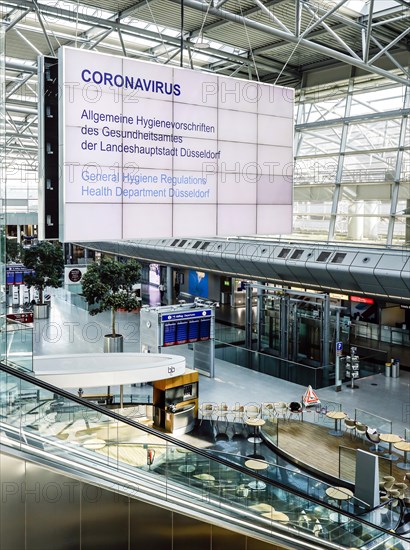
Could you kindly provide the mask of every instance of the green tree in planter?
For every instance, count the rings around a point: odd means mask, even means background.
[[[23,248],[21,244],[16,239],[8,238],[6,240],[6,262],[20,262],[23,252]]]
[[[34,274],[24,275],[24,282],[29,288],[34,287],[39,292],[39,304],[44,304],[44,291],[47,286],[57,288],[62,286],[62,277],[64,270],[64,258],[62,249],[60,243],[52,243],[48,241],[41,241],[38,244],[27,249],[23,249],[22,258],[24,266],[34,271]]]
[[[92,316],[102,312],[111,310],[111,336],[116,337],[115,326],[115,322],[116,310],[120,308],[129,311],[136,309],[140,304],[140,300],[137,296],[137,291],[132,288],[139,281],[140,275],[140,266],[136,261],[131,261],[124,263],[106,258],[104,258],[99,262],[93,263],[87,267],[87,271],[82,278],[82,293],[89,306],[95,306],[88,311]]]

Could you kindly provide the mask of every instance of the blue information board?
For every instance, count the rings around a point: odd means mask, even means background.
[[[188,342],[188,321],[179,321],[176,325],[177,329],[176,330],[176,344],[184,344]]]
[[[176,325],[175,321],[170,323],[165,323],[164,326],[164,335],[163,344],[164,346],[168,346],[175,345],[176,341]]]
[[[200,324],[199,337],[200,340],[206,340],[210,339],[210,333],[211,321],[209,318],[205,318],[200,320]]]
[[[188,336],[188,341],[191,342],[196,342],[199,338],[199,319],[193,319],[189,321]]]
[[[212,309],[193,309],[195,310],[176,313],[167,313],[161,314],[161,319],[163,326],[163,346],[170,346],[195,342],[210,339]]]

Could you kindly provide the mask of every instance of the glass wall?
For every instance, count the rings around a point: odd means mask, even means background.
[[[303,237],[340,241],[350,241],[401,245],[410,243],[410,128],[407,118],[410,102],[410,92],[403,86],[380,80],[352,77],[349,81],[303,90],[299,94],[295,141],[296,166],[295,170],[294,215],[294,234]]]

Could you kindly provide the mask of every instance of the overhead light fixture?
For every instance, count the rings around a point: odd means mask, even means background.
[[[205,41],[203,35],[200,35],[198,38],[197,42],[195,43],[195,47],[198,49],[209,49],[210,47],[210,45],[208,41]]]
[[[197,36],[197,40],[195,43],[195,48],[198,49],[206,49],[210,48],[210,44],[208,41],[204,40],[204,36],[203,31],[208,13],[210,7],[212,3],[210,0],[208,3],[207,9],[205,14],[199,31]]]

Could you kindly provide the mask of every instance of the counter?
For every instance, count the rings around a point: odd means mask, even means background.
[[[165,410],[165,431],[176,435],[181,435],[192,431],[195,425],[196,418],[195,413],[195,404],[191,404],[182,407],[173,412]]]

